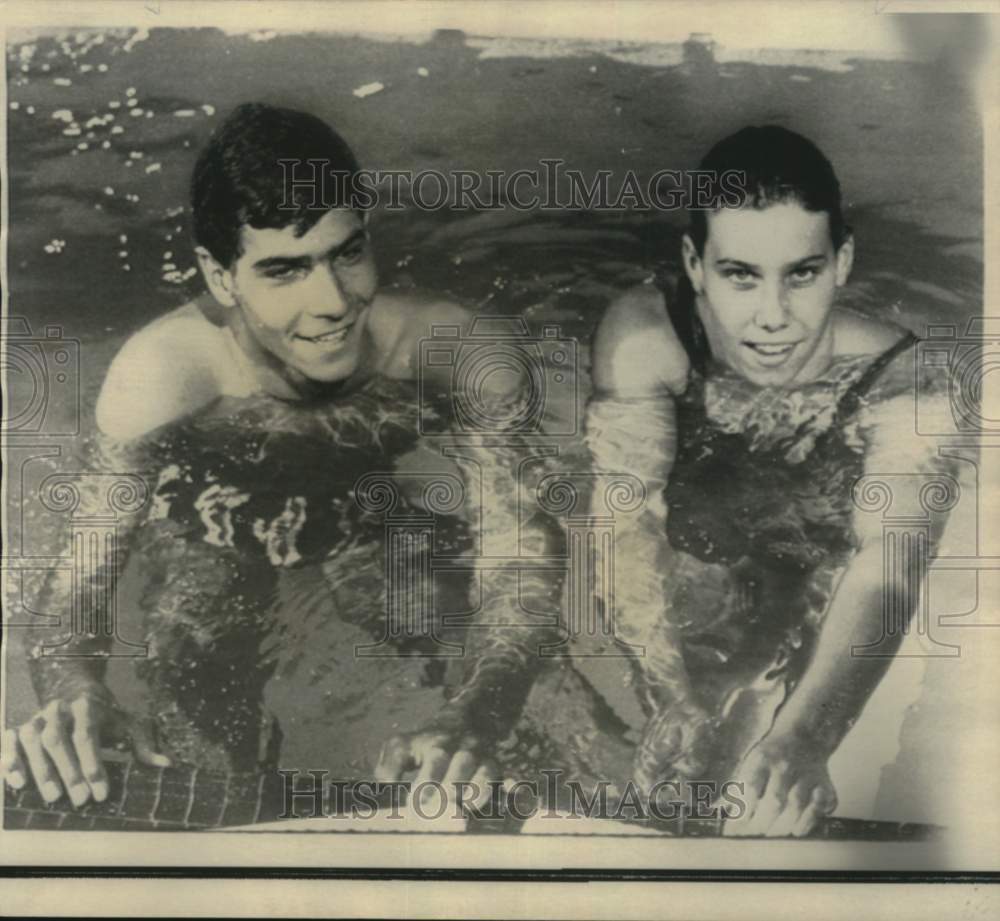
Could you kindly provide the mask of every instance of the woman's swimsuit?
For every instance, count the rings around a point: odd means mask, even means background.
[[[868,393],[890,363],[917,341],[909,332],[881,354],[838,356],[822,376],[800,387],[781,389],[756,387],[695,349],[691,337],[681,337],[692,362],[689,384],[677,403],[678,446],[665,496],[668,510],[667,533],[671,547],[678,552],[678,571],[671,581],[670,616],[683,637],[684,655],[699,703],[710,712],[721,712],[732,700],[732,693],[763,676],[783,675],[786,684],[794,684],[807,660],[831,593],[833,578],[856,548],[853,521],[852,485],[863,473],[863,446],[850,428]],[[712,585],[712,605],[701,603]],[[682,308],[674,301],[673,316]]]
[[[640,667],[630,683],[624,658],[595,664],[585,660],[562,670],[534,693],[535,721],[554,742],[545,756],[583,777],[624,779],[636,769],[640,778],[726,779],[746,750],[768,730],[776,711],[806,667],[838,578],[856,548],[852,486],[863,471],[867,445],[858,431],[858,415],[894,362],[912,348],[917,339],[908,332],[883,353],[838,356],[820,377],[799,387],[778,389],[755,386],[711,358],[704,331],[689,302],[665,292],[672,324],[688,354],[691,369],[685,392],[676,399],[677,444],[674,464],[665,491],[669,553],[663,578],[670,637],[680,648],[691,694],[709,728],[685,735],[692,711],[655,692],[670,688],[673,676],[658,676]],[[552,711],[567,715],[567,729],[553,726]],[[691,740],[692,751],[678,753],[678,734]],[[650,699],[661,709],[651,714]]]

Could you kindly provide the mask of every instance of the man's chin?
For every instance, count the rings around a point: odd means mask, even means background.
[[[296,376],[310,389],[319,389],[333,387],[344,382],[353,375],[358,365],[357,355],[347,354],[335,360],[328,360],[321,363],[303,363],[295,366]]]

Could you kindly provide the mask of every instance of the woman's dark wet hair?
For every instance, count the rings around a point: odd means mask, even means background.
[[[240,255],[240,232],[243,224],[258,228],[281,228],[294,224],[297,236],[306,233],[332,206],[349,201],[344,191],[351,188],[360,167],[352,151],[342,137],[321,119],[307,113],[258,103],[246,103],[235,108],[213,134],[195,163],[190,189],[195,243],[204,247],[222,266],[230,267]],[[324,184],[307,182],[313,174],[309,161],[322,161],[328,173]],[[293,170],[281,164],[282,159],[300,162]],[[297,180],[293,186],[286,178],[286,172]]]
[[[742,181],[737,183],[743,190],[743,207],[764,208],[777,203],[798,202],[806,211],[827,212],[834,249],[838,250],[850,233],[842,214],[840,185],[830,162],[813,142],[783,127],[770,125],[744,128],[715,144],[701,162],[699,169],[713,173],[718,177],[735,172],[742,174]],[[699,254],[703,254],[708,231],[708,213],[720,207],[731,207],[732,193],[727,194],[720,180],[712,183],[710,198],[713,204],[710,208],[690,211],[690,236]]]

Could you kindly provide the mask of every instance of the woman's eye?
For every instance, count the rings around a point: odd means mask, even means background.
[[[730,269],[725,272],[726,278],[736,283],[741,284],[751,282],[753,279],[753,274],[745,269]]]
[[[801,284],[809,283],[815,279],[818,274],[816,268],[800,268],[791,273],[791,278],[793,282]]]

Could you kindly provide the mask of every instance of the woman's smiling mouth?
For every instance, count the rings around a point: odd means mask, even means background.
[[[764,343],[747,341],[742,344],[753,352],[758,362],[769,366],[780,365],[787,359],[799,343],[795,342],[773,343]]]

